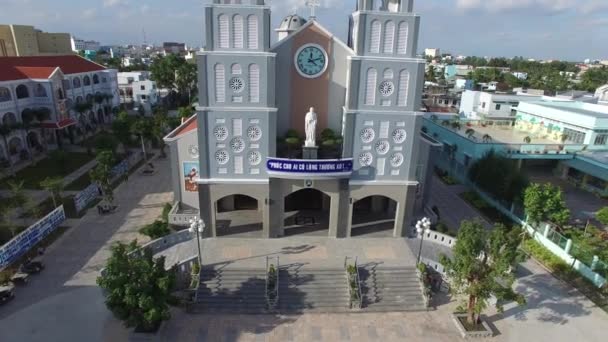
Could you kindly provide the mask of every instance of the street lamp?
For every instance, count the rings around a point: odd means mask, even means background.
[[[417,234],[421,237],[418,254],[417,260],[417,264],[419,264],[420,263],[421,255],[422,248],[425,235],[430,232],[431,222],[428,218],[425,217],[420,220],[416,223],[416,230]]]
[[[204,232],[205,226],[205,224],[202,219],[197,219],[196,217],[190,220],[190,225],[189,232],[192,233],[196,233],[197,244],[198,250],[199,265],[202,267],[202,258],[200,242],[200,235]]]

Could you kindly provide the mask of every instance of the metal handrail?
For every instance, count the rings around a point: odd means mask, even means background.
[[[356,289],[358,298],[356,307],[360,309],[362,306],[361,281],[360,283],[358,261],[358,257],[355,257],[354,260],[355,276],[354,274],[355,279]],[[353,299],[352,301],[353,295],[351,285],[350,283],[351,281],[350,275],[348,271],[348,260],[353,258],[347,256],[345,259],[344,266],[347,277],[348,284],[349,298],[349,302],[352,309],[353,307]]]

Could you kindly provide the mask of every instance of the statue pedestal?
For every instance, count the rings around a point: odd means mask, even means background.
[[[307,146],[303,146],[303,159],[308,159],[310,160],[314,159],[318,159],[318,146],[311,146],[313,147]]]

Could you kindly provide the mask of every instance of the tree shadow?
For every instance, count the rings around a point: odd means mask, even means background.
[[[505,305],[506,310],[502,313],[496,314],[488,318],[493,322],[503,318],[513,317],[518,321],[536,320],[542,322],[552,323],[558,325],[563,325],[569,322],[569,318],[591,315],[591,311],[586,306],[587,299],[574,289],[561,283],[551,275],[546,273],[542,273],[520,278],[517,283],[515,288],[516,292],[523,294],[527,302],[524,306],[520,306],[515,303],[509,303]]]

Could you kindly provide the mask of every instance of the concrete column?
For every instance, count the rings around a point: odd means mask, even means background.
[[[546,223],[543,224],[545,224],[543,232],[543,236],[547,238],[550,231],[550,225]]]
[[[271,178],[269,181],[269,211],[269,236],[272,238],[276,238],[284,235],[284,200],[282,190],[282,183],[280,179],[275,179]]]
[[[329,230],[328,237],[337,237],[338,235],[339,213],[340,203],[340,197],[339,193],[331,195],[330,211],[329,216]]]
[[[350,237],[351,230],[352,226],[352,204],[350,204],[350,198],[349,183],[347,179],[343,179],[339,181],[339,199],[338,226],[336,234],[336,238],[343,238]]]
[[[522,169],[523,163],[523,159],[518,159],[517,164],[517,169],[520,170]]]
[[[404,188],[403,195],[400,199],[397,207],[397,211],[395,223],[394,237],[406,237],[408,232],[408,228],[410,223],[413,218],[413,212],[415,201],[416,186],[406,186]]]
[[[271,211],[270,203],[270,199],[268,195],[264,200],[258,202],[258,208],[262,213],[263,225],[262,238],[270,238],[277,237],[272,235],[271,228],[270,219],[271,221],[271,216],[270,209]]]
[[[565,251],[569,255],[572,248],[572,240],[570,239],[568,239],[566,244]]]
[[[199,214],[199,218],[203,220],[206,225],[206,229],[204,231],[204,237],[217,237],[217,231],[215,213],[215,203],[212,199],[210,195],[210,190],[209,185],[199,185],[199,201],[200,205]]]
[[[346,231],[345,237],[350,238],[352,235],[352,222],[354,203],[354,199],[353,199],[349,197],[346,198],[347,210],[347,216],[344,222],[344,224]]]

